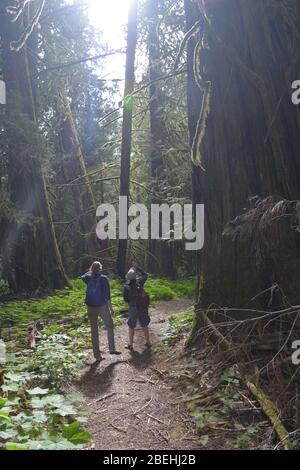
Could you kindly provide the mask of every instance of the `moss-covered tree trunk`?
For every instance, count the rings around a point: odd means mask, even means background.
[[[85,163],[77,130],[70,104],[67,98],[62,95],[57,100],[60,125],[60,148],[62,152],[62,166],[66,184],[68,185],[72,192],[75,212],[80,230],[79,236],[82,256],[77,263],[78,269],[86,269],[88,265],[98,256],[105,257],[105,253],[100,251],[100,246],[97,241],[96,233],[95,229],[96,225],[96,206],[93,193],[87,173]],[[69,188],[65,187],[65,190]]]
[[[8,178],[8,186],[11,200],[17,211],[15,219],[7,226],[2,248],[2,253],[5,261],[6,273],[11,289],[15,292],[49,291],[55,288],[61,288],[69,284],[65,274],[56,240],[51,211],[47,193],[43,168],[43,160],[47,153],[45,143],[37,125],[34,76],[35,72],[36,37],[34,33],[17,53],[13,50],[10,43],[19,39],[31,15],[30,5],[26,6],[22,17],[15,23],[11,22],[6,12],[6,6],[11,3],[6,1],[1,4],[0,15],[0,29],[3,58],[3,72],[7,87],[7,108],[5,126],[6,137],[8,144],[6,149]]]
[[[120,191],[120,196],[129,198],[130,182],[130,168],[131,156],[132,134],[133,99],[131,95],[134,89],[135,77],[135,61],[137,41],[137,24],[138,0],[133,0],[130,6],[128,16],[127,45],[126,61],[125,80],[123,116],[122,131],[121,160]],[[119,276],[123,278],[125,276],[126,268],[128,242],[127,238],[123,237],[118,239],[117,270]]]
[[[291,102],[291,84],[299,75],[299,46],[300,4],[296,1],[252,0],[232,0],[198,1],[186,0],[185,4],[189,25],[194,14],[194,22],[200,20],[200,30],[189,43],[188,71],[189,114],[191,142],[194,138],[203,92],[195,83],[195,73],[212,84],[209,115],[206,123],[205,136],[200,146],[204,171],[197,167],[194,172],[194,194],[197,202],[205,202],[205,246],[203,251],[201,301],[203,307],[215,303],[224,306],[248,306],[251,298],[274,283],[278,283],[287,294],[292,302],[300,300],[299,277],[300,273],[299,240],[290,228],[288,232],[282,227],[282,238],[277,254],[283,262],[274,264],[263,271],[257,271],[250,245],[247,241],[234,241],[221,235],[227,223],[249,208],[248,199],[255,196],[263,198],[272,195],[293,200],[300,197],[300,142],[299,109]],[[202,38],[209,47],[196,49],[196,61],[194,55],[197,42]],[[266,307],[266,297],[260,295],[255,304]],[[197,102],[198,115],[195,108]]]

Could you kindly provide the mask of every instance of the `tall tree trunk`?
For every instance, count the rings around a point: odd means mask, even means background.
[[[148,0],[147,5],[148,35],[149,65],[149,72],[150,84],[149,95],[150,103],[149,107],[150,115],[151,147],[150,160],[152,187],[155,192],[159,192],[161,178],[163,173],[164,165],[163,153],[165,148],[165,130],[163,106],[163,95],[161,89],[161,85],[158,79],[162,76],[161,69],[161,65],[160,42],[157,30],[159,19],[159,0]],[[163,240],[150,240],[149,245],[149,270],[151,273],[158,274],[165,276],[173,276],[175,271],[173,263],[173,250],[172,245]],[[152,197],[150,202],[157,204],[161,202]]]
[[[122,135],[121,158],[120,194],[120,196],[126,196],[129,200],[130,182],[130,163],[132,136],[133,97],[132,99],[131,95],[134,90],[135,76],[135,59],[137,40],[137,18],[138,0],[132,0],[129,10],[128,17],[127,46],[125,80],[124,101],[123,116]],[[125,238],[123,239],[119,239],[118,247],[117,266],[117,271],[120,277],[125,277],[128,240]],[[126,225],[127,223],[127,216],[126,218]],[[119,225],[122,223],[120,220]]]
[[[163,157],[164,141],[164,132],[165,130],[162,103],[161,83],[157,80],[162,76],[160,64],[161,59],[159,38],[157,30],[159,17],[159,0],[148,0],[147,5],[148,39],[149,61],[149,75],[150,81],[149,94],[150,102],[149,106],[150,114],[151,140],[151,153],[150,157],[151,175],[154,180],[159,178],[164,167]]]
[[[12,2],[6,1],[2,4],[0,11],[0,31],[2,42],[4,62],[3,66],[4,76],[7,86],[7,120],[5,124],[6,133],[9,143],[7,152],[8,164],[8,181],[11,199],[19,213],[18,223],[12,223],[7,230],[4,245],[2,249],[6,259],[5,265],[9,271],[9,280],[11,289],[16,292],[25,291],[50,290],[68,285],[57,244],[40,155],[46,154],[46,148],[38,129],[36,118],[35,91],[32,76],[35,66],[33,59],[35,52],[28,54],[28,43],[23,46],[19,52],[14,52],[11,48],[11,42],[19,38],[26,25],[31,12],[30,5],[26,6],[23,16],[23,22],[12,23],[6,13],[6,6]],[[30,39],[30,46],[34,47],[36,39],[33,35]]]
[[[201,146],[202,164],[205,170],[194,179],[194,189],[198,199],[205,203],[205,246],[203,252],[203,284],[201,292],[201,300],[203,307],[212,304],[242,306],[248,305],[251,298],[274,283],[279,283],[292,302],[300,301],[299,276],[299,258],[294,237],[291,230],[289,246],[281,246],[289,267],[289,274],[284,276],[278,269],[265,276],[258,272],[251,254],[251,244],[240,241],[232,241],[222,235],[226,224],[244,211],[248,204],[248,199],[255,196],[264,197],[275,195],[294,200],[300,197],[300,165],[299,112],[291,101],[291,84],[297,77],[299,53],[297,49],[299,31],[300,11],[299,1],[289,5],[285,2],[270,2],[258,0],[219,0],[215,2],[193,2],[186,0],[186,9],[190,11],[192,4],[205,5],[207,18],[203,17],[199,9],[193,21],[201,20],[205,28],[209,48],[200,50],[200,60],[194,63],[194,69],[201,65],[195,72],[202,74],[205,80],[211,80],[212,86],[210,109],[204,139]],[[189,108],[190,128],[193,139],[197,123],[195,110],[192,101],[202,99],[202,90],[194,88],[193,81],[189,81]],[[261,296],[257,301],[263,308],[265,299]],[[195,49],[195,42],[190,41],[189,47]]]
[[[197,123],[199,116],[199,112],[203,98],[203,94],[200,90],[197,84],[194,72],[194,54],[196,45],[200,38],[200,34],[196,35],[193,35],[187,43],[187,95],[188,117],[188,124],[190,140],[190,147],[192,148],[194,137],[196,133]],[[201,178],[202,172],[201,168],[192,164],[192,201],[193,205],[199,204],[203,203],[203,196],[201,188]],[[199,19],[199,8],[193,0],[184,0],[186,24],[186,33],[191,30],[197,19]],[[195,262],[197,267],[198,274],[200,275],[201,271],[201,253],[197,252],[193,253],[196,258]]]

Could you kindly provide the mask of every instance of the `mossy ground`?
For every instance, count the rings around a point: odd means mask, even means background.
[[[55,292],[52,296],[40,299],[14,300],[0,305],[0,328],[2,328],[2,337],[6,342],[9,350],[19,349],[25,347],[28,339],[28,327],[39,319],[43,324],[43,332],[48,335],[65,332],[77,342],[83,342],[89,345],[90,337],[89,328],[84,300],[86,287],[82,279],[76,279],[71,282],[73,287]],[[146,289],[150,296],[152,303],[162,300],[172,300],[182,297],[193,298],[196,288],[196,278],[189,278],[182,280],[170,280],[150,277],[146,284]],[[128,306],[123,299],[123,283],[117,280],[110,280],[112,302],[115,314],[114,321],[116,326],[124,321],[120,314],[120,310],[126,310]]]

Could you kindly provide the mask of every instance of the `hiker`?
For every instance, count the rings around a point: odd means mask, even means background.
[[[148,294],[145,293],[144,289],[144,285],[149,275],[141,268],[140,268],[136,262],[132,262],[132,265],[127,274],[128,281],[125,283],[123,295],[125,301],[129,303],[128,328],[129,326],[129,342],[127,348],[131,351],[133,351],[133,345],[135,329],[138,321],[142,327],[146,343],[145,346],[150,349],[151,346],[148,327],[150,320],[148,309],[150,301]]]
[[[87,285],[85,302],[88,308],[88,316],[91,326],[91,335],[94,355],[96,362],[100,362],[103,358],[101,355],[99,346],[98,317],[100,315],[107,330],[107,335],[110,354],[122,354],[118,351],[116,351],[115,346],[112,315],[114,314],[111,302],[110,289],[108,278],[102,274],[102,264],[98,261],[92,262],[92,264],[88,273],[84,274],[81,278]]]

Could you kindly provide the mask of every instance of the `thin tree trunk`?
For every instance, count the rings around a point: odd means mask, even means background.
[[[135,59],[137,40],[137,18],[138,0],[132,0],[128,15],[127,45],[124,100],[122,135],[121,158],[120,194],[120,196],[126,196],[129,200],[130,184],[130,162],[132,138],[133,99],[131,95],[134,89],[135,77]],[[124,277],[126,269],[127,250],[128,242],[127,238],[125,239],[119,239],[118,247],[117,266],[117,271],[120,277]]]
[[[149,63],[149,76],[150,80],[149,95],[150,103],[149,107],[150,115],[151,144],[150,161],[152,184],[153,192],[159,192],[160,184],[163,173],[164,165],[163,153],[165,148],[165,140],[166,132],[164,120],[163,103],[163,95],[161,89],[161,84],[158,79],[162,76],[161,67],[161,62],[160,43],[157,28],[159,20],[159,0],[148,0],[147,5],[148,37]],[[175,271],[174,264],[173,249],[172,245],[163,240],[149,240],[149,272],[172,277]],[[156,204],[161,202],[152,198],[151,203]]]

